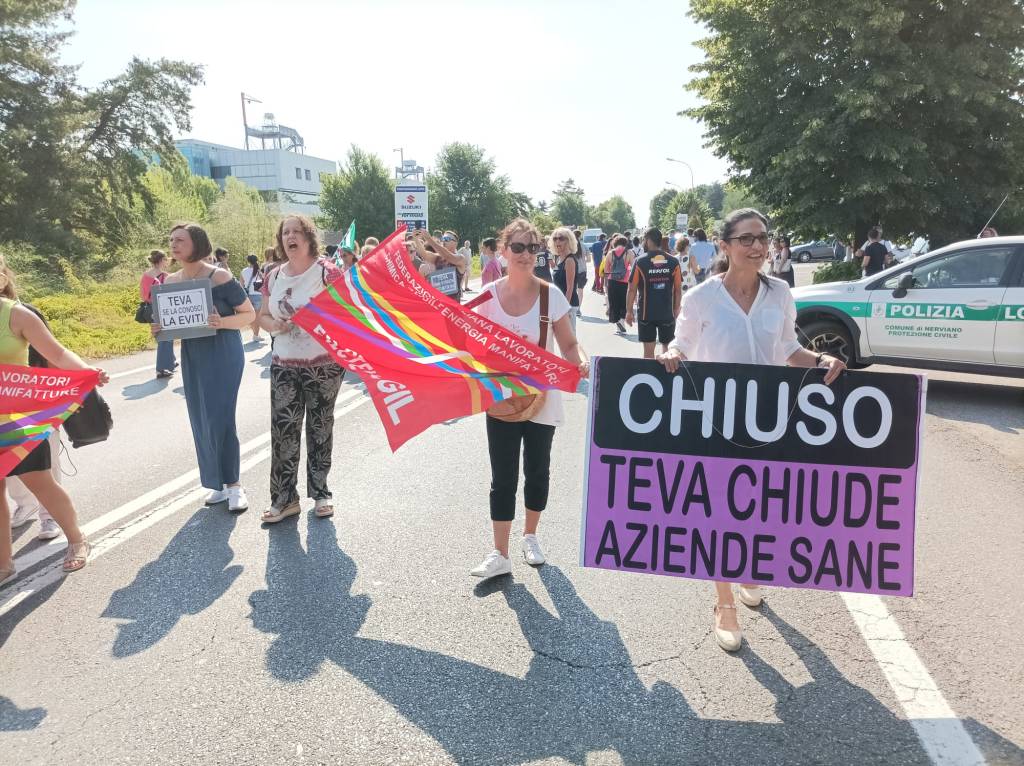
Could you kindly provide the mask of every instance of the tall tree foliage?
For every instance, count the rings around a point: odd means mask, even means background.
[[[616,195],[590,209],[587,219],[587,226],[601,229],[608,235],[629,230],[636,230],[635,216],[631,207],[621,195]]]
[[[434,172],[428,176],[430,225],[432,229],[442,228],[454,230],[461,240],[470,239],[474,244],[483,238],[493,236],[504,226],[511,212],[508,177],[496,174],[494,161],[480,147],[464,143],[452,143],[443,147],[436,159]]]
[[[382,239],[393,231],[395,225],[394,210],[394,185],[382,160],[377,156],[352,145],[349,150],[346,160],[337,176],[325,176],[320,197],[321,216],[318,222],[325,229],[345,231],[352,220],[356,220],[359,239],[372,236]]]
[[[215,247],[222,247],[230,253],[232,266],[236,275],[240,274],[247,254],[254,254],[261,259],[264,248],[273,245],[280,216],[271,210],[258,191],[233,177],[227,177],[223,194],[210,207],[208,229]]]
[[[672,199],[666,204],[661,217],[658,221],[651,221],[652,225],[658,225],[665,233],[676,227],[676,215],[683,212],[689,216],[688,228],[701,228],[710,229],[714,220],[714,214],[707,202],[696,190],[684,190],[676,193]]]
[[[660,226],[666,210],[671,201],[676,197],[677,190],[667,187],[661,190],[652,198],[650,203],[648,221],[651,226]]]
[[[588,218],[589,210],[582,188],[577,185],[572,178],[568,179],[560,183],[553,193],[553,197],[550,211],[552,216],[566,225],[577,226],[585,224]]]
[[[0,197],[0,240],[28,243],[44,252],[82,253],[97,242],[107,254],[131,243],[131,225],[138,200],[151,204],[143,179],[152,157],[174,155],[172,134],[189,129],[190,89],[202,80],[201,67],[178,61],[161,60],[153,62],[133,59],[125,72],[90,90],[77,85],[75,68],[59,64],[59,51],[71,33],[61,27],[71,19],[72,0],[4,0],[0,5]]]
[[[927,230],[935,243],[972,236],[1006,193],[1024,185],[1024,111],[1021,104],[1024,61],[1021,50],[1024,6],[1019,0],[938,3],[922,0],[693,0],[691,14],[712,31],[700,44],[707,58],[691,69],[698,75],[689,85],[706,103],[687,112],[705,123],[710,144],[744,176],[752,192],[776,210],[783,225],[806,234],[855,230],[859,239],[868,226],[880,221],[891,235]]]

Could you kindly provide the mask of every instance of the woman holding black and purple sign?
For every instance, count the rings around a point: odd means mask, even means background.
[[[826,385],[834,382],[847,365],[840,359],[804,349],[796,337],[796,305],[785,281],[765,276],[761,271],[768,254],[769,239],[767,218],[756,210],[748,208],[734,211],[723,222],[721,246],[725,270],[685,293],[676,323],[675,336],[667,351],[656,358],[673,374],[684,360],[747,364],[787,365],[807,368],[820,367],[828,370],[824,378]],[[714,633],[719,646],[728,651],[737,651],[743,642],[730,583],[716,582],[717,602],[715,609]],[[749,607],[758,607],[763,599],[758,586],[744,584],[739,587],[740,600]]]

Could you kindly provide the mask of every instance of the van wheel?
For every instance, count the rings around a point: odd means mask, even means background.
[[[799,259],[798,257],[799,262],[804,263],[808,263],[811,259],[810,253],[805,251],[799,254]]]
[[[848,330],[840,322],[825,320],[815,320],[799,327],[799,335],[802,346],[816,353],[825,353],[841,359],[851,368],[859,368],[865,366],[856,362],[856,354],[852,339]]]

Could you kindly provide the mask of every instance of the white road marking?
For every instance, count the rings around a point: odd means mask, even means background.
[[[200,502],[209,491],[202,487],[197,487],[148,513],[139,516],[94,542],[90,563],[163,520],[186,508],[195,508],[196,503]],[[0,617],[11,611],[33,594],[67,576],[62,569],[62,562],[56,562],[18,581],[19,586],[8,600],[0,604]],[[270,448],[263,448],[241,463],[239,473],[244,473],[270,458]],[[335,410],[335,416],[341,416],[371,401],[370,397],[364,397]]]
[[[81,526],[83,532],[88,538],[111,525],[119,522],[167,496],[199,480],[199,469],[193,469],[165,483]],[[20,571],[26,570],[40,562],[63,551],[66,546],[66,540],[62,536],[37,547],[27,553],[15,558],[15,567]],[[336,417],[344,414],[355,407],[340,406],[349,400],[365,393],[365,386],[359,384],[339,394],[335,413]],[[248,441],[240,446],[240,456],[244,458],[248,453],[269,443],[271,437],[268,431]],[[370,401],[368,397],[358,399],[358,404]]]
[[[156,369],[153,364],[108,375],[111,381],[120,378],[147,371],[152,372]],[[100,366],[103,364],[100,361]]]
[[[985,759],[944,697],[922,661],[906,639],[898,624],[880,597],[866,594],[842,593],[842,597],[861,634],[919,738],[931,761],[938,766],[984,766]]]

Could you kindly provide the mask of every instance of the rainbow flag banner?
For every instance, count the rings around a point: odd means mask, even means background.
[[[53,429],[58,427],[80,407],[85,397],[98,383],[98,373],[90,370],[67,370],[21,366],[0,365],[0,478],[7,476],[39,443],[47,438]]]
[[[292,317],[294,322],[318,340],[339,364],[360,376],[372,398],[393,450],[434,424],[485,411],[493,403],[509,397],[553,389],[575,392],[580,375],[574,366],[474,312],[436,290],[415,269],[403,245],[404,227],[400,228]]]

